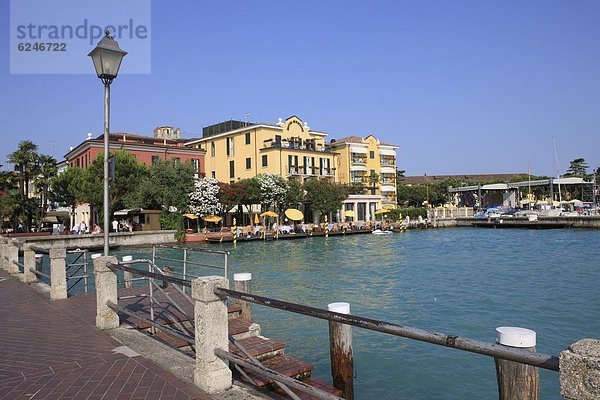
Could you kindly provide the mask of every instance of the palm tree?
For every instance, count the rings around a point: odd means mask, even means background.
[[[380,175],[374,172],[371,172],[370,176],[369,174],[368,180],[371,186],[370,191],[371,189],[371,195],[375,195],[377,186],[380,180]]]
[[[42,218],[46,211],[48,199],[48,194],[51,180],[57,175],[57,162],[54,157],[46,155],[40,155],[38,158],[38,174],[35,181],[35,188],[42,195],[41,204],[41,214]]]
[[[21,141],[18,146],[18,149],[8,155],[8,162],[14,165],[14,170],[19,176],[19,188],[23,197],[27,197],[29,192],[29,181],[38,174],[38,162],[39,156],[37,152],[38,146],[30,141]]]

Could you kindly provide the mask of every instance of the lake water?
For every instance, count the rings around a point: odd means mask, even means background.
[[[579,338],[600,336],[600,230],[492,230],[477,228],[417,230],[391,235],[359,235],[301,240],[212,245],[206,246],[230,251],[230,279],[235,272],[251,272],[253,276],[253,293],[322,308],[330,302],[349,301],[353,314],[435,331],[493,342],[497,326],[521,326],[537,331],[537,352],[556,355]],[[355,389],[358,399],[497,399],[494,362],[492,358],[359,329],[353,328],[356,370]],[[328,322],[255,305],[254,316],[265,336],[286,342],[287,352],[315,365],[314,375],[329,381]],[[560,399],[557,372],[541,370],[541,399]],[[150,248],[133,251],[120,251],[115,254],[150,258]],[[197,253],[189,258],[206,261],[207,256]],[[205,275],[207,270],[196,270]]]

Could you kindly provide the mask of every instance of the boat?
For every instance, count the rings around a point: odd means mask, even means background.
[[[394,232],[390,230],[386,230],[376,229],[372,231],[372,234],[379,235],[391,234]]]

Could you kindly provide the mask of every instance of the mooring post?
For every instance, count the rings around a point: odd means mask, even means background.
[[[126,288],[130,288],[132,287],[132,283],[133,275],[131,272],[127,271],[123,271],[124,287]],[[122,259],[123,262],[129,262],[133,260],[133,256],[123,256]]]
[[[36,271],[36,256],[35,251],[31,249],[30,245],[25,244],[24,249],[24,270],[22,278],[25,283],[31,283],[37,281],[37,275],[32,270]]]
[[[329,321],[330,348],[331,366],[331,370],[334,387],[342,391],[342,398],[349,400],[353,400],[354,396],[353,382],[354,374],[353,345],[352,347],[352,333],[351,326],[333,321]],[[350,307],[349,303],[341,302],[327,304],[328,311],[344,314],[350,314]]]
[[[213,292],[217,288],[229,288],[229,283],[226,278],[217,276],[206,276],[208,277],[197,278],[192,281],[192,297],[195,301],[195,334],[196,356],[196,366],[194,374],[194,382],[201,389],[210,394],[225,390],[232,386],[232,375],[228,363],[219,358],[215,353],[215,349],[220,349],[228,352],[228,315],[225,297],[221,298]]]
[[[249,294],[251,294],[251,287],[252,273],[235,273],[234,276],[234,289],[237,291]],[[239,300],[235,302],[241,306],[241,317],[248,320],[252,321],[252,303],[245,301]]]
[[[19,267],[13,261],[18,261],[18,254],[19,250],[17,241],[13,239],[14,240],[9,240],[7,248],[7,253],[8,259],[7,264],[7,270],[11,275],[15,275],[19,274]]]
[[[574,400],[594,400],[600,398],[600,340],[596,339],[582,339],[571,345],[567,350],[560,353],[559,361],[560,371],[560,388],[561,394],[565,399]]]
[[[539,400],[539,372],[537,367],[502,359],[495,358],[495,362],[499,394],[499,400]],[[536,332],[528,329],[516,327],[499,327],[496,329],[497,337],[497,344],[528,350],[535,353],[536,339]]]
[[[117,264],[117,257],[111,256],[102,256],[99,254],[93,254],[92,257],[94,267],[95,283],[97,309],[96,316],[96,326],[101,329],[111,329],[119,327],[119,318],[117,313],[106,304],[109,301],[117,305],[117,276],[111,269],[107,267],[107,263]]]
[[[50,287],[51,285],[50,297],[52,300],[63,299],[67,298],[67,289],[66,266],[66,248],[50,248],[49,252],[50,260]]]

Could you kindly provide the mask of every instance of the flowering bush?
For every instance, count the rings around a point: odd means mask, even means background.
[[[194,191],[189,194],[190,200],[189,209],[191,213],[198,215],[201,217],[208,215],[213,215],[218,213],[222,207],[222,206],[218,198],[219,188],[217,180],[212,178],[203,178],[196,181]]]
[[[287,192],[289,188],[287,181],[279,175],[269,174],[260,174],[256,176],[256,178],[259,184],[261,196],[261,202],[265,207],[279,206],[285,202]]]

